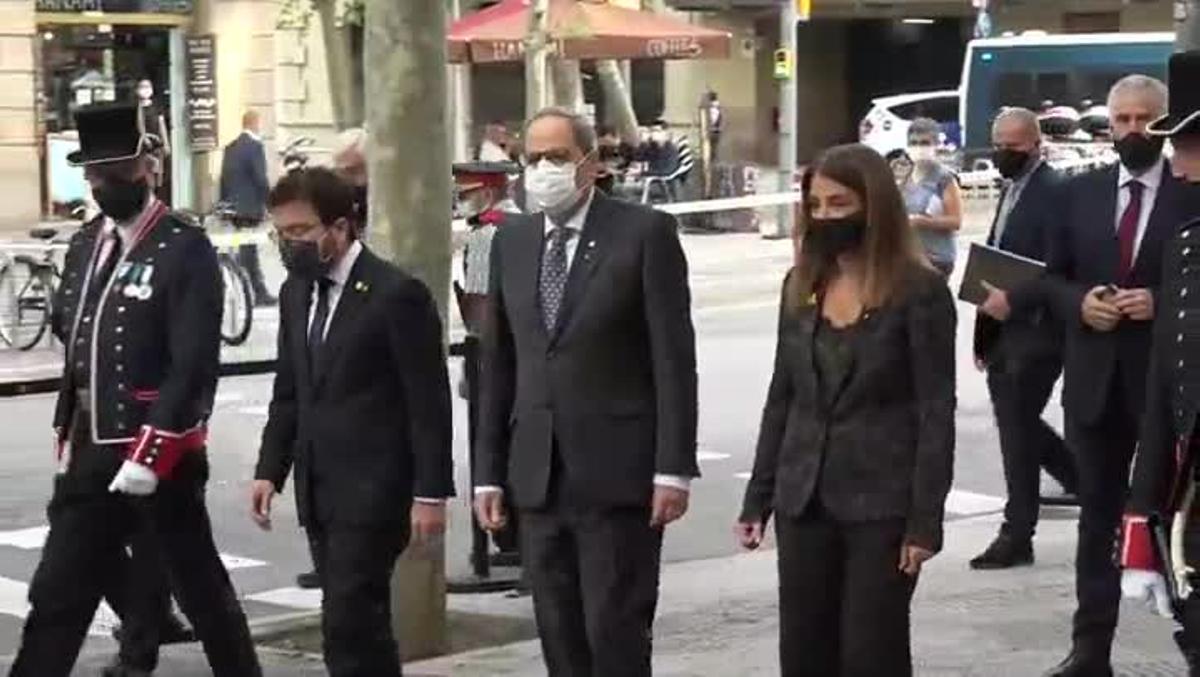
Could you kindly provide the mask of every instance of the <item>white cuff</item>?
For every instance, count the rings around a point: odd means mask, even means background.
[[[444,505],[447,499],[441,498],[414,497],[414,502],[432,505]]]
[[[686,492],[690,492],[691,478],[683,476],[656,474],[653,481],[656,486],[660,486],[677,489]]]
[[[503,493],[503,488],[499,486],[489,485],[484,485],[482,486],[478,486],[474,488],[474,494],[477,496],[490,493]]]

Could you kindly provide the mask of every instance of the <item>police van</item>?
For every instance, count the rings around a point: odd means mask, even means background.
[[[1170,33],[1123,33],[1050,35],[1042,32],[1029,32],[1021,35],[972,40],[968,45],[962,73],[960,119],[964,148],[968,158],[982,156],[990,147],[990,125],[997,113],[1002,107],[1021,106],[1039,112],[1067,107],[1073,108],[1083,115],[1097,106],[1104,106],[1111,85],[1126,75],[1139,73],[1165,80],[1168,60],[1173,50],[1174,35]]]

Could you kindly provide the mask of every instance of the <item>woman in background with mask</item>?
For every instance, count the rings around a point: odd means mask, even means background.
[[[904,204],[885,159],[863,145],[849,145],[830,149],[803,176],[804,203],[796,235],[796,263],[783,285],[775,364],[762,420],[753,471],[736,528],[742,546],[752,549],[761,545],[766,525],[774,513],[780,584],[780,657],[783,677],[904,677],[911,674],[909,605],[922,565],[942,547],[943,502],[950,488],[953,463],[955,396],[955,307],[947,285],[922,257],[906,217]]]
[[[915,119],[909,128],[907,154],[913,164],[913,169],[908,179],[901,187],[912,227],[916,230],[929,260],[944,276],[949,277],[954,267],[957,249],[955,234],[962,226],[963,212],[961,192],[955,174],[936,159],[941,129],[938,123],[928,118]]]

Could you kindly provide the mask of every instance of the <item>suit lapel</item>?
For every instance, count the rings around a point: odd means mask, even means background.
[[[1146,271],[1142,270],[1144,262],[1157,266],[1157,262],[1142,254],[1160,250],[1159,243],[1172,235],[1177,225],[1175,202],[1176,198],[1175,189],[1177,187],[1172,178],[1170,163],[1165,163],[1159,187],[1155,194],[1155,202],[1152,208],[1141,244],[1138,248],[1132,273],[1142,280]]]
[[[512,281],[511,289],[505,285],[506,303],[512,308],[521,308],[528,309],[529,315],[533,319],[540,336],[548,337],[542,315],[540,297],[540,285],[541,265],[545,243],[545,223],[543,215],[526,217],[522,222],[515,222],[504,225],[505,230],[512,228],[512,246],[503,252],[502,258],[505,262],[502,272],[504,276]]]
[[[369,299],[373,268],[375,260],[370,251],[364,248],[352,268],[333,313],[322,350],[322,354],[318,356],[319,369],[316,375],[316,388],[320,389],[338,356],[346,337],[354,325],[355,321]]]
[[[1085,194],[1093,210],[1089,219],[1094,225],[1097,240],[1102,246],[1101,253],[1103,257],[1105,269],[1112,271],[1106,274],[1116,276],[1119,267],[1120,249],[1117,228],[1119,217],[1117,213],[1118,197],[1118,166],[1114,166],[1096,176],[1102,184],[1094,187]]]
[[[609,206],[607,200],[600,192],[596,191],[584,224],[571,265],[562,306],[560,310],[553,338],[555,341],[566,329],[571,318],[577,309],[586,291],[588,283],[609,249],[611,230],[604,222]]]
[[[306,284],[298,279],[293,279],[293,284],[285,301],[284,312],[288,313],[285,319],[292,331],[291,356],[280,355],[277,359],[291,359],[297,375],[298,387],[301,393],[311,393],[313,388],[312,378],[307,355],[307,339],[308,317],[312,293],[311,284]]]

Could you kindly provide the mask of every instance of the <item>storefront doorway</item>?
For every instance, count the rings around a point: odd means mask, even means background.
[[[107,101],[138,102],[143,105],[143,120],[147,131],[164,137],[169,156],[163,167],[159,196],[170,203],[176,178],[174,168],[180,165],[171,155],[187,151],[178,144],[172,98],[179,102],[181,83],[172,59],[172,42],[178,39],[178,28],[167,26],[70,22],[40,25],[39,124],[44,144],[42,175],[44,213],[49,216],[66,217],[89,199],[81,170],[67,165],[66,155],[78,147],[73,114],[80,106]]]

